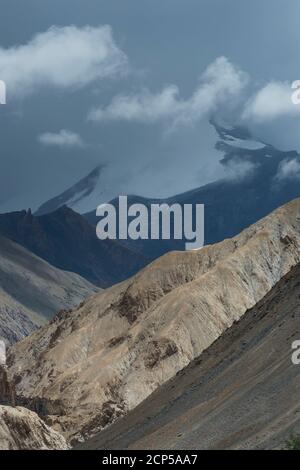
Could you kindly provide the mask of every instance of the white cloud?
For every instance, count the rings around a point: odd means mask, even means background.
[[[69,147],[83,147],[84,143],[80,136],[74,132],[67,130],[63,129],[56,133],[49,133],[51,132],[44,133],[38,136],[38,141],[43,144],[48,146]]]
[[[245,107],[243,114],[243,119],[259,122],[271,121],[282,116],[295,116],[300,114],[300,106],[292,103],[292,92],[291,85],[287,82],[276,82],[274,81],[269,83],[256,93],[248,102]]]
[[[231,99],[237,96],[241,93],[247,82],[247,75],[234,66],[224,57],[220,57],[213,62],[206,70],[200,79],[200,83],[194,93],[189,99],[185,100],[180,97],[179,88],[175,85],[170,85],[165,87],[161,92],[154,94],[147,90],[135,95],[121,95],[114,97],[110,104],[106,107],[99,107],[92,110],[89,114],[89,119],[96,121],[115,121],[120,120],[146,122],[154,122],[164,120],[169,120],[172,126],[176,126],[182,124],[192,124]]]
[[[300,179],[300,159],[295,158],[293,159],[286,159],[280,163],[277,174],[276,174],[275,178],[277,181],[281,181],[293,179]]]
[[[254,163],[248,160],[239,159],[235,159],[230,161],[226,163],[225,170],[225,179],[232,181],[240,181],[253,176],[254,173],[258,166]]]
[[[105,108],[100,107],[91,111],[88,117],[92,120],[98,121],[121,120],[147,122],[152,122],[169,117],[173,116],[181,111],[185,103],[179,101],[179,89],[174,85],[166,86],[159,94],[153,94],[146,89],[137,95],[121,95],[114,97],[111,103]]]
[[[35,91],[38,87],[47,86],[52,86],[60,88],[81,87],[93,81],[118,75],[127,69],[127,57],[115,44],[110,26],[92,27],[88,26],[81,28],[75,26],[59,27],[52,26],[48,31],[38,34],[26,44],[5,49],[0,47],[0,78],[6,82],[8,94],[22,96]]]

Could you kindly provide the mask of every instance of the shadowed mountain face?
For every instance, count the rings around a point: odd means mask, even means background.
[[[89,299],[78,310],[57,316],[47,325],[11,348],[8,360],[10,380],[16,384],[16,393],[20,403],[39,411],[59,430],[73,440],[86,439],[133,409],[164,383],[189,364],[214,342],[235,322],[242,318],[246,311],[256,305],[292,267],[300,262],[300,200],[295,200],[271,214],[232,239],[196,251],[170,253],[152,263],[129,280],[112,287]],[[258,365],[260,356],[253,348]]]
[[[77,305],[84,299],[98,290],[95,286],[79,276],[79,275],[59,270],[15,243],[0,236],[0,338],[9,344],[24,338],[51,317],[60,309],[69,309]]]
[[[253,308],[228,330],[211,346],[189,365],[124,418],[86,443],[78,447],[82,449],[262,449],[283,448],[285,442],[291,434],[300,432],[300,366],[294,366],[291,360],[292,342],[300,337],[300,265],[298,264]]]
[[[165,199],[151,199],[135,196],[128,196],[128,204],[141,203],[149,207],[152,203],[159,204],[166,203],[170,205],[178,203],[182,206],[186,204],[205,204],[205,244],[212,244],[234,236],[250,225],[254,223],[285,203],[300,196],[300,176],[287,170],[293,166],[288,162],[297,162],[300,166],[300,155],[294,151],[288,152],[280,151],[272,146],[256,140],[243,128],[226,129],[214,123],[219,138],[216,147],[224,154],[221,162],[226,170],[227,177],[220,181]],[[169,251],[176,250],[184,250],[185,239],[181,240],[132,240],[120,241],[125,245],[144,254],[152,260]],[[98,219],[94,210],[86,215],[87,219],[95,225]],[[118,200],[111,201],[118,209]]]
[[[145,258],[129,249],[120,245],[117,241],[109,240],[102,241],[97,238],[95,227],[89,224],[86,219],[65,206],[55,212],[43,216],[37,217],[26,211],[16,212],[0,215],[0,233],[6,237],[18,243],[60,269],[77,273],[91,282],[101,287],[106,287],[122,280],[137,272],[141,266],[145,264]]]

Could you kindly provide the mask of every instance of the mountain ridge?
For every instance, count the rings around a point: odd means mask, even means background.
[[[88,296],[95,293],[99,290],[87,281],[76,274],[59,270],[14,242],[0,235],[0,339],[4,340],[9,344],[22,339],[43,324],[59,310],[73,308]]]
[[[126,416],[85,443],[76,446],[80,450],[96,449],[147,449],[152,450],[167,449],[171,450],[188,449],[282,449],[289,436],[300,433],[300,419],[299,415],[300,403],[300,380],[297,367],[291,361],[291,344],[300,332],[300,312],[298,299],[300,294],[300,263],[281,279],[265,297],[227,330],[207,349],[174,377],[159,388],[143,402]]]

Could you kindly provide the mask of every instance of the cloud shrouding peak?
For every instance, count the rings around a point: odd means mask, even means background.
[[[32,92],[38,87],[45,86],[52,86],[62,88],[82,87],[96,80],[114,76],[124,73],[127,68],[127,57],[118,47],[113,38],[111,28],[107,26],[92,27],[88,26],[81,28],[75,26],[59,27],[53,26],[47,31],[37,35],[25,45],[16,46],[6,49],[0,47],[0,78],[6,82],[8,94],[22,96]]]
[[[84,143],[80,136],[73,132],[68,130],[62,129],[57,133],[53,133],[47,132],[42,134],[38,137],[38,141],[42,144],[47,146],[68,147],[66,148],[75,147],[83,147]]]
[[[229,62],[227,58],[223,57],[219,57],[207,68],[200,78],[200,83],[191,97],[186,100],[181,98],[178,87],[175,85],[166,86],[163,90],[156,94],[146,90],[134,95],[119,95],[114,97],[110,104],[106,107],[99,107],[92,110],[89,114],[89,119],[95,121],[116,121],[120,120],[142,122],[153,122],[165,120],[169,121],[173,127],[182,124],[192,124],[209,113],[214,111],[221,105],[237,96],[241,93],[248,81],[247,75]]]
[[[254,163],[249,160],[240,158],[242,159],[238,159],[232,160],[227,163],[225,167],[225,179],[232,181],[241,181],[249,177],[252,177],[258,167],[258,165]]]
[[[99,121],[121,120],[147,122],[154,122],[158,120],[174,116],[182,110],[183,104],[179,99],[179,91],[176,85],[171,85],[164,88],[161,92],[154,94],[147,90],[144,90],[136,95],[121,95],[114,97],[111,103],[105,108],[100,107],[91,111],[88,117],[92,120]]]

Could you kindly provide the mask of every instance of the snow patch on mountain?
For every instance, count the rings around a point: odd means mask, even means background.
[[[255,150],[261,149],[265,147],[267,146],[261,142],[254,140],[245,140],[237,138],[231,137],[233,136],[228,135],[228,137],[226,140],[231,146],[242,149]]]

